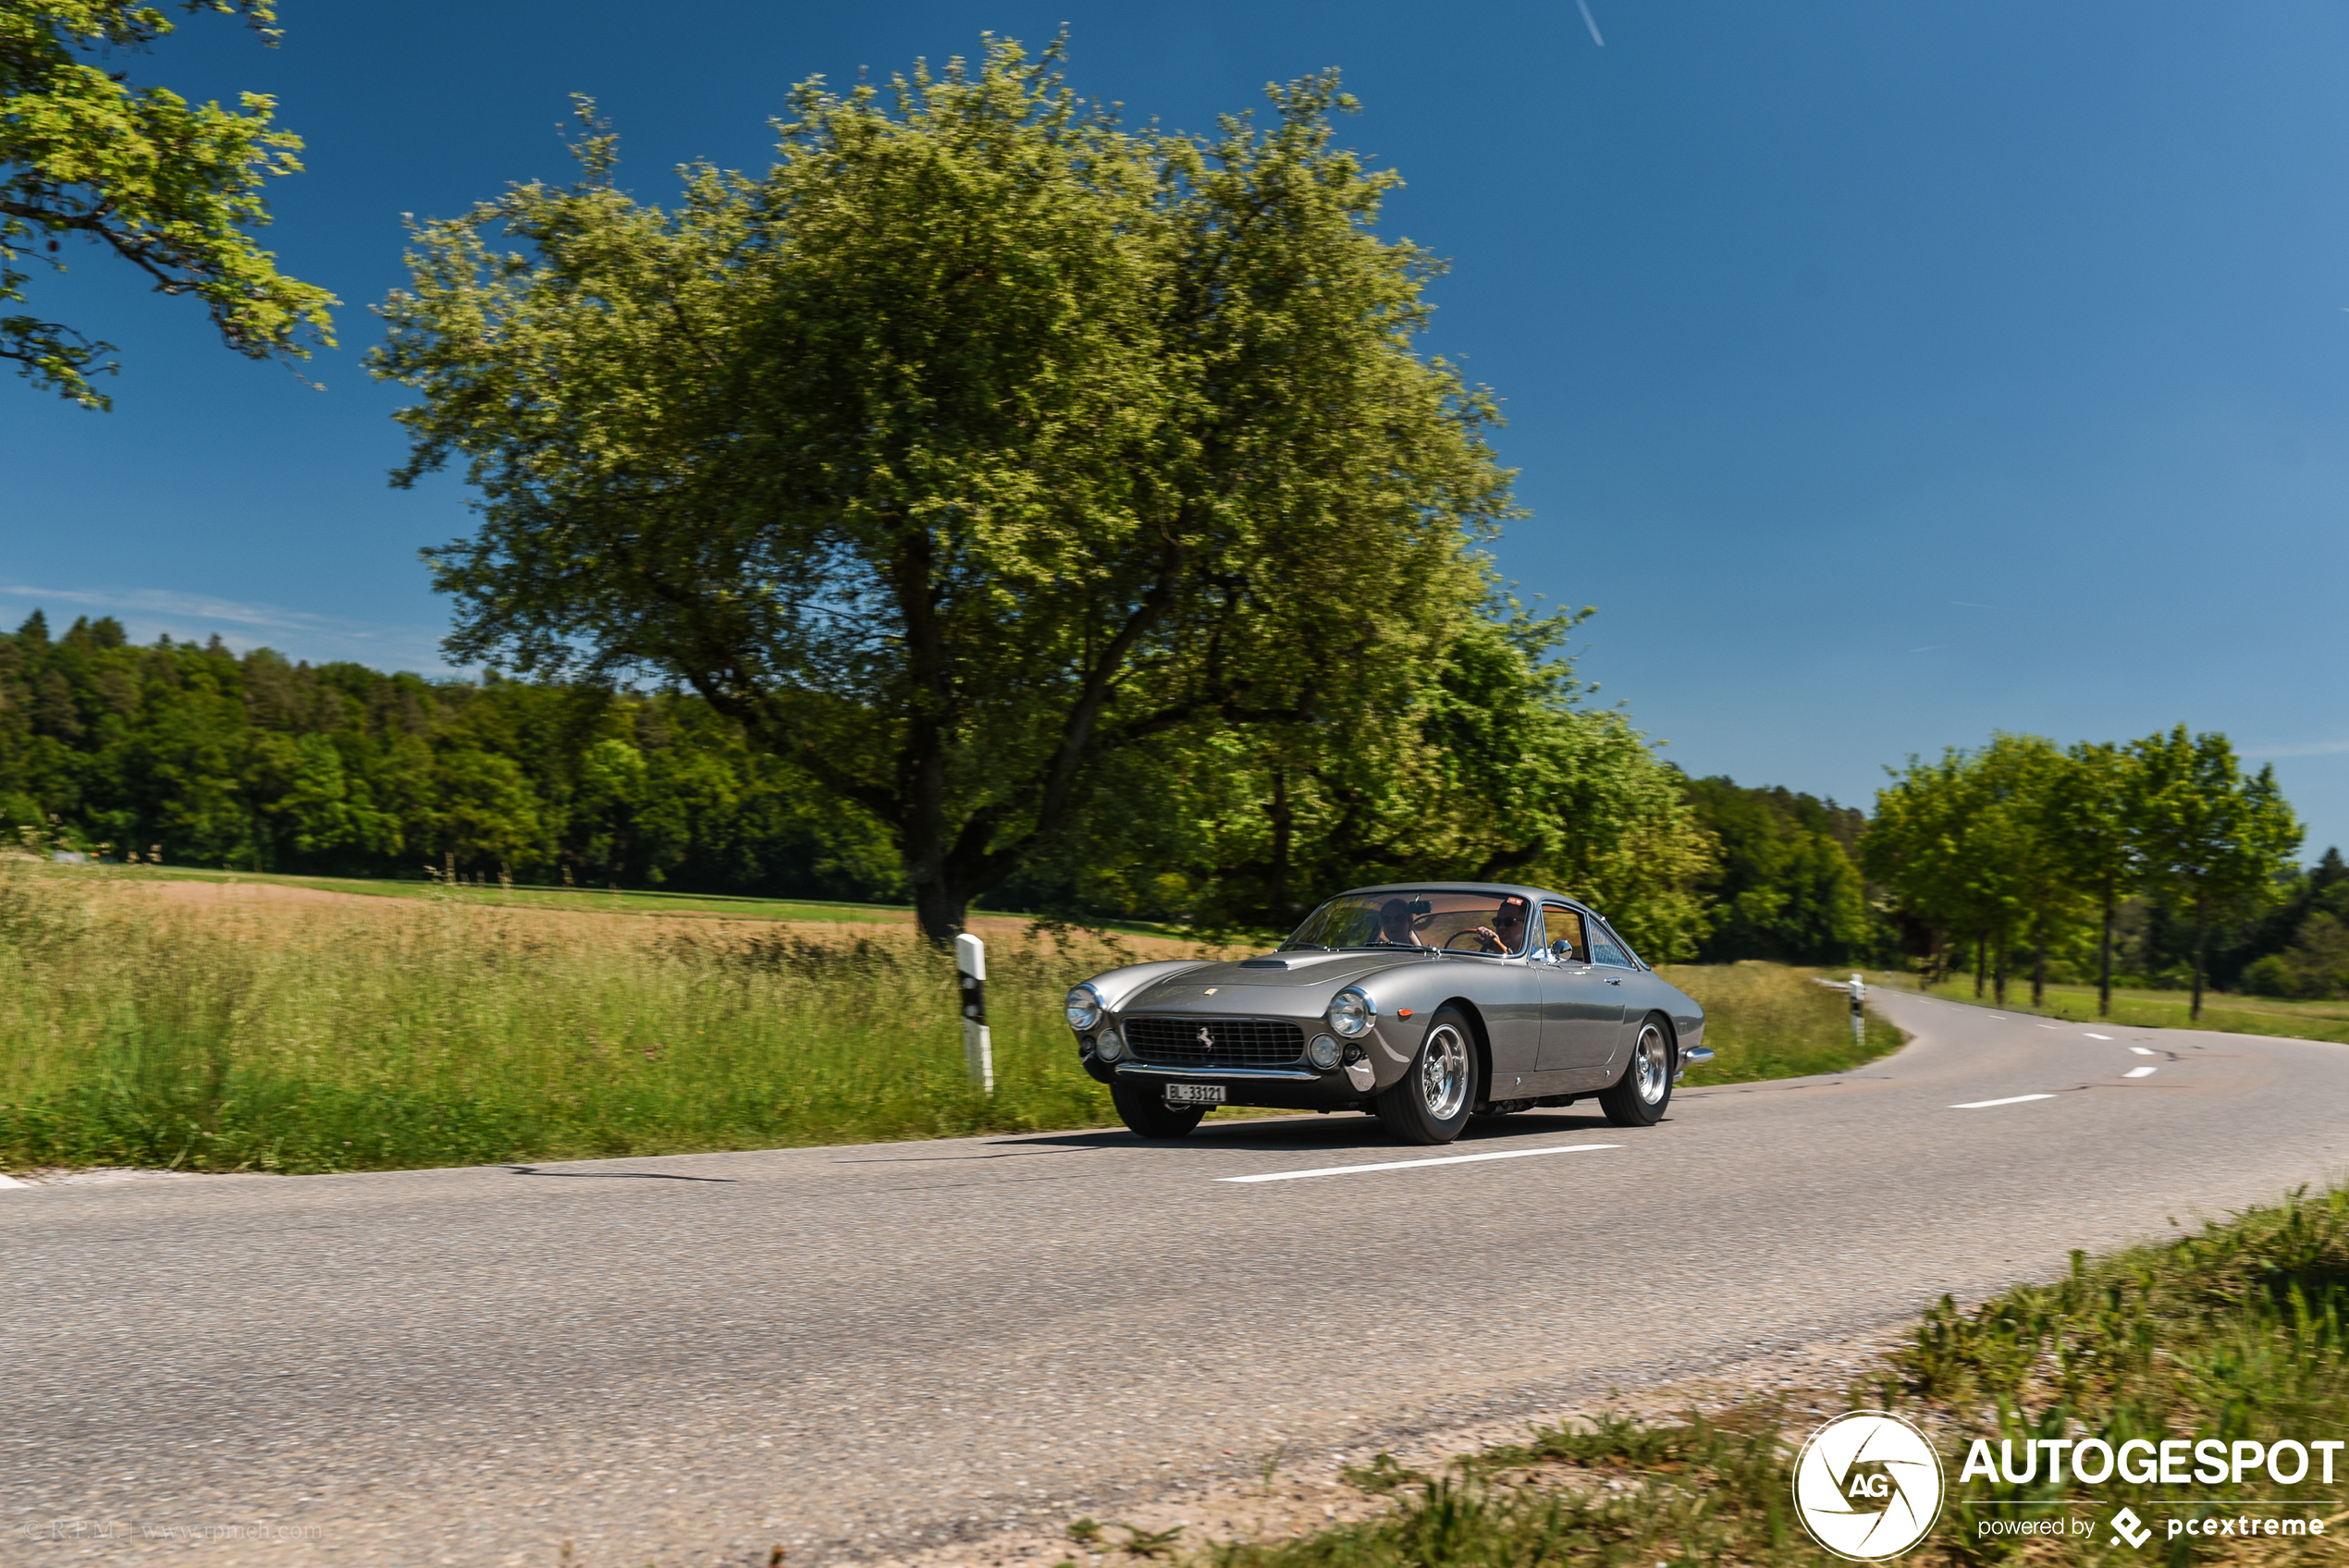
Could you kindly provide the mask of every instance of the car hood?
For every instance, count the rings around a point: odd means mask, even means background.
[[[1420,966],[1439,961],[1413,956],[1399,958],[1357,951],[1334,952],[1286,952],[1233,962],[1215,962],[1190,968],[1147,985],[1125,1000],[1124,1007],[1176,1008],[1211,1012],[1244,1004],[1240,999],[1245,993],[1311,991],[1322,997],[1370,974],[1399,965]],[[1263,1005],[1273,1005],[1273,998],[1263,997]]]

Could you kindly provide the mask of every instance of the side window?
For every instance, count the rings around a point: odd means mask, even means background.
[[[1592,928],[1593,950],[1593,962],[1630,968],[1635,966],[1612,932],[1594,923]]]
[[[1562,904],[1545,903],[1543,907],[1545,942],[1553,952],[1561,958],[1570,958],[1581,962],[1590,962],[1590,949],[1580,913]]]

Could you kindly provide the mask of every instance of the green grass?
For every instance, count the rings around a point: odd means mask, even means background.
[[[295,1171],[396,1168],[933,1136],[1098,1124],[1113,1119],[1105,1092],[1079,1069],[1058,1010],[1069,983],[1131,957],[1101,938],[991,942],[990,987],[998,1092],[990,1099],[965,1082],[952,963],[920,944],[909,927],[850,927],[834,936],[703,923],[604,921],[436,899],[336,905],[167,907],[126,880],[17,864],[0,864],[0,1166],[106,1164]]]
[[[290,887],[370,897],[409,900],[443,899],[467,907],[527,909],[575,913],[619,913],[661,916],[703,916],[782,922],[904,924],[912,912],[912,905],[769,898],[616,888],[540,887],[490,882],[464,882],[443,885],[427,880],[365,879],[142,865],[111,870],[112,875],[136,879]],[[1138,935],[1177,936],[1172,927],[1132,922],[1114,922],[1097,927]],[[995,912],[975,907],[973,914],[984,918]]]
[[[1846,1072],[1899,1047],[1906,1037],[1880,1015],[1869,1012],[1864,1040],[1855,1042],[1850,1029],[1848,995],[1816,983],[1816,971],[1751,961],[1733,964],[1662,966],[1657,972],[1704,1007],[1708,1021],[1703,1043],[1716,1051],[1716,1060],[1688,1069],[1683,1084],[1698,1085]]]
[[[2349,1001],[2302,1001],[2207,991],[2200,1021],[2191,1018],[2191,993],[2115,988],[2109,1022],[2125,1026],[2201,1030],[2349,1043]],[[1986,986],[1980,1003],[2003,1011],[2083,1022],[2096,1021],[2097,995],[2095,986],[2048,984],[2043,1006],[2031,1007],[2029,981],[2010,979],[2007,1003],[1996,1004],[1992,989]],[[1929,995],[1971,1003],[1976,1001],[1971,976],[1961,976],[1931,988]]]
[[[642,918],[623,905],[529,907],[412,884],[411,895],[341,901],[244,900],[194,902],[163,896],[144,869],[63,867],[20,858],[0,862],[0,1169],[100,1165],[303,1172],[524,1161],[960,1135],[1115,1124],[1107,1092],[1081,1071],[1061,1017],[1061,997],[1074,981],[1144,954],[1116,934],[1031,931],[989,940],[997,1093],[986,1096],[965,1079],[953,968],[903,921],[806,924],[817,905],[727,906],[728,920]],[[1709,1008],[1719,1060],[1690,1074],[1699,1083],[1835,1070],[1855,1061],[1839,998],[1789,970],[1740,965],[1673,972]],[[1897,1043],[1888,1027],[1876,1027],[1872,1050]]]
[[[2349,1513],[2314,1464],[2306,1481],[2285,1486],[2251,1473],[2241,1485],[2047,1484],[1959,1479],[1971,1441],[2046,1438],[2254,1439],[2341,1438],[2349,1403],[2349,1192],[2335,1190],[2252,1210],[2168,1242],[2090,1260],[2076,1254],[2068,1278],[2013,1288],[1970,1312],[1944,1301],[1900,1350],[1837,1403],[1899,1412],[1933,1434],[1947,1468],[1949,1500],[1937,1525],[1903,1563],[2339,1562]],[[1551,1565],[1824,1564],[1838,1562],[1806,1537],[1789,1510],[1791,1456],[1817,1417],[1792,1418],[1783,1405],[1753,1404],[1710,1415],[1535,1428],[1525,1442],[1476,1454],[1438,1476],[1406,1471],[1384,1455],[1348,1478],[1398,1500],[1392,1513],[1289,1541],[1217,1545],[1192,1555],[1199,1568],[1533,1568]],[[2322,1516],[2328,1533],[2313,1537],[2167,1536],[2168,1517]],[[2093,1535],[2022,1539],[1982,1535],[1983,1521],[2052,1514],[2094,1516]],[[2110,1544],[2106,1523],[2124,1503],[2158,1528],[2142,1551]],[[2060,1501],[2070,1508],[1995,1506]]]

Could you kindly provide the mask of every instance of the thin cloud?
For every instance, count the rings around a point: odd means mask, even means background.
[[[290,657],[313,661],[349,660],[378,668],[437,674],[455,672],[439,655],[439,633],[428,627],[387,625],[319,615],[272,606],[164,590],[134,588],[57,589],[0,583],[0,602],[15,601],[17,619],[35,608],[46,609],[54,622],[67,619],[62,611],[113,613],[125,621],[127,633],[136,642],[148,643],[166,633],[176,639],[202,641],[215,635],[239,653],[266,646]]]
[[[1604,40],[1586,0],[1577,0],[1579,9],[1594,42],[1600,47],[1605,48]]]
[[[2245,757],[2267,758],[2289,758],[2336,755],[2349,753],[2349,740],[2343,740],[2290,745],[2251,748],[2244,748],[2240,753]]]

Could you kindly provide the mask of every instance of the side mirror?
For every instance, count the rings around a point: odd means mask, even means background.
[[[1552,943],[1549,949],[1550,953],[1557,960],[1570,962],[1574,960],[1575,956],[1572,945],[1569,941],[1562,938]]]

